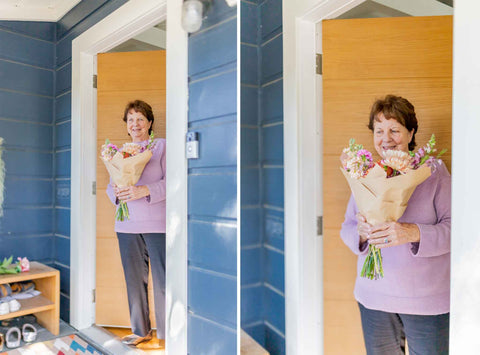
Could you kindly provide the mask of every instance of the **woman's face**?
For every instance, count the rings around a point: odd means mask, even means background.
[[[136,112],[135,110],[131,109],[127,115],[127,131],[131,137],[133,142],[139,142],[147,140],[149,137],[148,129],[149,130],[151,126],[151,122],[140,112]]]
[[[406,127],[393,118],[387,120],[382,112],[377,115],[378,121],[374,119],[374,128],[373,132],[374,136],[374,145],[376,150],[381,157],[383,157],[382,152],[388,150],[400,150],[408,153],[408,145],[412,139],[413,133],[408,131]]]

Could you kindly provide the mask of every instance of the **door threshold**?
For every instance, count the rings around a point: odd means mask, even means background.
[[[101,351],[107,355],[118,355],[122,354],[129,355],[148,354],[147,353],[139,349],[128,346],[122,343],[118,337],[101,327],[95,325],[91,325],[93,326],[80,330],[79,331],[80,335],[93,344],[91,345],[97,346]]]

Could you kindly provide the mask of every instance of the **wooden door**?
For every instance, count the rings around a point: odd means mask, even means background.
[[[424,145],[432,133],[436,134],[439,148],[448,148],[449,152],[443,158],[450,170],[451,146],[452,79],[452,16],[420,17],[331,20],[323,21],[323,99],[324,161],[323,165],[324,181],[323,189],[324,197],[324,324],[325,354],[365,354],[358,306],[352,295],[356,276],[356,257],[341,241],[339,233],[350,194],[348,186],[339,169],[339,155],[350,139],[354,138],[374,154],[372,133],[367,128],[370,109],[375,99],[391,93],[407,98],[415,107],[419,124],[417,136],[417,147]]]
[[[166,126],[166,51],[112,53],[98,54],[97,107],[97,156],[100,156],[100,149],[106,138],[118,145],[131,141],[127,134],[126,125],[123,121],[123,115],[126,104],[132,100],[139,99],[147,102],[152,106],[155,118],[154,127],[155,136],[165,138]],[[97,232],[96,255],[96,324],[100,325],[121,326],[130,327],[128,304],[126,289],[117,240],[114,230],[114,221],[115,209],[106,194],[106,188],[109,181],[109,176],[102,161],[97,159]],[[151,287],[149,287],[150,300],[153,300]],[[153,321],[153,312],[150,313]]]

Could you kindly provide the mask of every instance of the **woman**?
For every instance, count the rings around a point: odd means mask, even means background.
[[[444,164],[438,160],[433,163],[431,176],[416,188],[403,215],[398,221],[372,225],[359,213],[353,195],[350,199],[341,231],[341,237],[345,244],[358,256],[357,275],[354,294],[359,305],[367,354],[404,354],[404,340],[407,338],[410,354],[448,354],[449,320],[450,248],[450,209],[451,185],[450,176]],[[385,99],[377,100],[372,106],[368,127],[373,133],[374,146],[381,157],[382,152],[391,149],[405,151],[413,150],[416,144],[415,137],[418,125],[413,105],[407,100],[398,96],[388,95]],[[368,249],[368,244],[372,244],[382,249],[384,277],[377,280],[371,280],[359,277]]]
[[[155,139],[151,159],[146,165],[137,185],[123,188],[108,184],[107,193],[112,202],[117,205],[121,201],[127,202],[129,209],[129,219],[115,222],[115,230],[118,238],[121,256],[127,287],[131,324],[133,334],[123,338],[121,342],[131,345],[136,345],[152,338],[148,301],[148,281],[149,261],[151,265],[155,303],[155,316],[157,327],[157,336],[160,340],[165,338],[165,273],[166,183],[166,139]],[[154,117],[151,106],[141,100],[136,100],[127,104],[123,119],[127,126],[127,131],[133,142],[143,146],[147,145],[152,128]]]

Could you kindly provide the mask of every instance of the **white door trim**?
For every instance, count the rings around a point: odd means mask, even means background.
[[[96,178],[96,91],[92,86],[92,78],[94,71],[94,59],[97,53],[106,51],[162,21],[168,14],[167,47],[167,168],[169,177],[167,181],[167,281],[166,289],[167,297],[167,334],[168,354],[186,354],[187,333],[187,224],[187,164],[185,158],[184,138],[187,126],[188,82],[188,37],[181,27],[181,2],[169,0],[167,9],[167,0],[130,0],[111,14],[79,36],[72,43],[72,116],[71,191],[71,267],[70,320],[72,325],[78,329],[87,328],[95,322],[95,305],[92,298],[92,292],[95,288],[96,228],[96,198],[92,193],[92,184]]]
[[[316,236],[316,216],[323,214],[318,199],[322,199],[321,184],[316,183],[322,175],[320,150],[316,147],[321,146],[322,129],[321,125],[322,103],[318,99],[322,88],[315,77],[316,23],[329,18],[334,18],[356,6],[366,0],[300,0],[294,1],[288,0],[283,2],[283,23],[284,127],[284,144],[285,160],[284,164],[285,192],[285,267],[286,289],[286,342],[287,354],[323,354],[323,291],[322,280],[322,259],[321,237]]]

